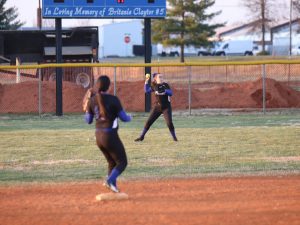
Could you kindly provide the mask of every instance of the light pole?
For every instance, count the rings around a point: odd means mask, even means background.
[[[37,26],[41,31],[42,27],[42,22],[41,7],[41,2],[42,1],[38,0],[38,4],[37,15]]]
[[[293,0],[290,0],[290,14],[289,29],[289,55],[291,58],[292,54],[292,21],[293,17],[292,19],[293,15]]]

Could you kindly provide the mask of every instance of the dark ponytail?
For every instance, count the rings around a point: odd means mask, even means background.
[[[100,116],[104,118],[108,118],[109,115],[108,114],[107,110],[105,106],[103,97],[101,93],[102,92],[106,92],[109,88],[110,84],[110,80],[108,76],[102,75],[104,76],[100,76],[97,81],[98,88],[98,92],[96,96],[97,103],[99,108]]]

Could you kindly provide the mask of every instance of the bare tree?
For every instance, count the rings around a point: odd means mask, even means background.
[[[294,14],[298,17],[300,17],[300,1],[298,0],[293,0],[292,2],[293,6]]]
[[[266,51],[266,35],[267,29],[271,27],[271,22],[275,21],[278,14],[276,16],[276,0],[243,0],[243,5],[248,9],[252,21],[256,21],[251,23],[252,28],[252,32],[261,32],[262,38],[262,52],[265,53]]]

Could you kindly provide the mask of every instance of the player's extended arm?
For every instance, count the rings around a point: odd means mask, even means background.
[[[89,89],[86,93],[83,99],[83,105],[82,103],[83,110],[84,112],[88,112],[90,105],[90,100],[91,98],[94,94],[92,89]]]
[[[90,109],[91,99],[91,98],[93,94],[93,90],[91,89],[89,89],[86,93],[84,97],[83,104],[83,110],[85,113],[85,114],[84,118],[86,123],[88,124],[92,124],[93,122],[94,115],[91,113],[89,109]]]
[[[144,88],[145,93],[151,93],[153,90],[149,84],[150,76],[150,74],[146,74],[146,78]]]
[[[165,92],[166,95],[171,96],[173,95],[173,93],[171,89],[166,89]]]
[[[153,91],[151,87],[148,83],[145,83],[144,88],[145,93],[151,93]]]
[[[122,120],[121,121],[125,122],[129,122],[133,119],[132,118],[129,114],[128,116],[127,113],[123,110],[122,110],[118,113],[118,117]]]
[[[88,124],[92,124],[93,122],[94,115],[88,112],[86,112],[84,118],[86,123]]]
[[[168,96],[173,96],[173,92],[168,84],[166,83],[165,95],[166,94]]]

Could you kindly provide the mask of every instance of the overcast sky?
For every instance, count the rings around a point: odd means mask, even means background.
[[[222,10],[222,14],[215,19],[216,22],[227,22],[228,26],[237,24],[246,23],[249,21],[249,15],[241,3],[244,0],[216,0],[216,4],[211,10],[215,11]],[[26,22],[26,26],[32,26],[36,24],[36,14],[37,16],[36,10],[38,6],[38,0],[7,0],[7,6],[15,6],[18,8],[21,20]],[[81,24],[86,26],[86,20],[77,20],[63,19],[63,26],[77,26]],[[112,21],[108,19],[97,20],[99,19],[94,19],[87,22],[91,25],[100,25],[105,23],[109,23]],[[285,4],[288,4],[289,0],[277,0],[281,3],[278,7],[282,13],[286,9]]]

